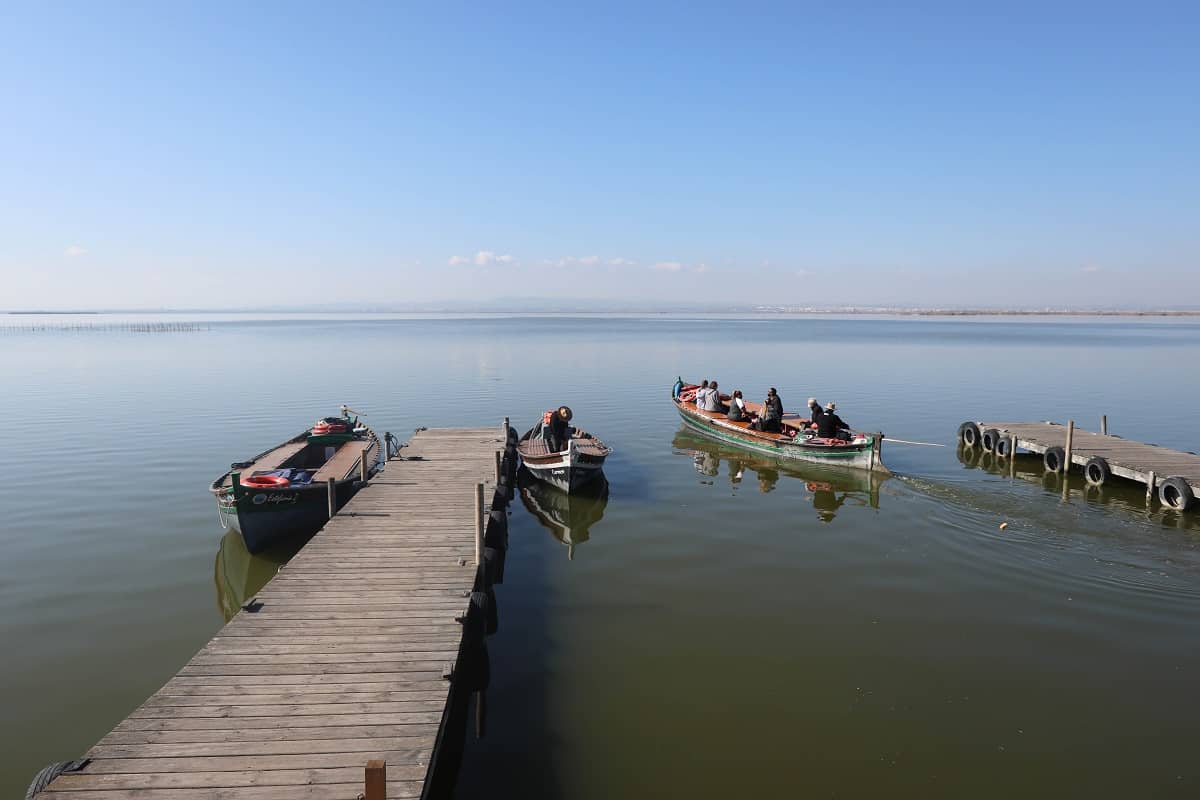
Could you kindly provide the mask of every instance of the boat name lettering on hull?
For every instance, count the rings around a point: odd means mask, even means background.
[[[257,494],[252,498],[252,502],[256,505],[271,504],[291,504],[297,502],[300,493],[292,492],[294,493],[278,493],[269,495],[264,493]]]

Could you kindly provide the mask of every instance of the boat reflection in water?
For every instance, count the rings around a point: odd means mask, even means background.
[[[721,461],[726,461],[728,479],[734,494],[756,479],[758,491],[764,493],[773,491],[782,476],[804,481],[819,519],[830,523],[845,504],[879,508],[879,488],[891,476],[878,473],[775,458],[746,451],[711,440],[681,428],[671,442],[679,454],[692,457],[696,471],[710,479],[706,483],[715,484],[721,472]]]
[[[256,555],[250,554],[237,531],[229,529],[221,540],[214,564],[214,581],[216,585],[218,607],[225,622],[229,622],[249,599],[253,598],[278,571],[307,541],[308,537],[302,537],[274,546]]]
[[[522,467],[518,475],[518,485],[523,505],[558,541],[567,546],[568,559],[573,559],[575,546],[589,539],[591,528],[603,518],[609,494],[609,484],[603,473],[596,479],[576,489],[569,494],[543,481],[538,480]]]

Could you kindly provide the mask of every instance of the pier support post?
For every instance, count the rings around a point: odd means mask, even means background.
[[[475,563],[478,567],[482,562],[482,558],[484,542],[483,501],[484,495],[484,483],[478,483],[475,488],[475,523],[476,527],[475,544]]]
[[[1074,431],[1074,421],[1069,419],[1067,428],[1063,469],[1064,475],[1069,475],[1070,470],[1072,463],[1073,435]]]
[[[336,478],[329,477],[327,483],[328,518],[331,519],[335,516],[337,510],[336,497]]]
[[[499,449],[494,452],[495,462],[495,482],[499,485],[501,476],[502,453]]]
[[[386,762],[382,760],[369,760],[366,765],[365,772],[365,783],[364,800],[386,800]]]
[[[1148,506],[1152,503],[1156,488],[1156,477],[1155,472],[1151,471],[1148,475],[1146,494],[1146,501]]]
[[[509,435],[509,431],[510,425],[509,417],[505,416],[503,420],[502,432],[505,445],[507,447]]]
[[[1102,414],[1101,421],[1101,434],[1107,436],[1107,416]]]
[[[359,472],[360,482],[365,485],[368,481],[369,473],[368,450],[364,449],[360,456]]]

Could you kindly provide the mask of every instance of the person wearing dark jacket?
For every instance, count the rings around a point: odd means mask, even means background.
[[[835,403],[828,403],[825,408],[823,413],[817,421],[817,436],[823,438],[847,438],[842,432],[849,432],[849,427],[836,413],[836,407]]]
[[[761,431],[779,433],[782,429],[783,406],[781,400],[773,386],[769,391],[758,420],[755,424],[755,428]]]
[[[813,427],[817,427],[824,412],[820,405],[814,397],[809,397],[807,404],[811,412],[811,423]]]

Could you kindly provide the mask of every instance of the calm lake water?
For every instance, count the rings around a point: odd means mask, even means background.
[[[221,530],[207,486],[232,461],[254,454],[347,402],[402,439],[417,426],[532,424],[543,409],[567,402],[579,424],[611,443],[608,496],[554,509],[571,535],[514,503],[505,583],[497,589],[501,631],[489,641],[493,669],[487,737],[468,743],[460,798],[973,796],[1200,796],[1200,521],[1145,506],[1138,488],[1091,492],[1043,474],[1036,458],[1023,459],[1015,477],[955,452],[953,436],[965,418],[1075,421],[1092,430],[1106,413],[1112,433],[1200,452],[1200,324],[1188,320],[563,317],[253,319],[209,316],[194,333],[0,332],[5,436],[0,543],[0,675],[5,723],[0,732],[0,796],[20,796],[34,772],[51,761],[77,757],[168,679],[287,556],[253,560]],[[790,410],[815,393],[855,427],[948,447],[884,446],[894,476],[883,480],[781,465],[684,435],[667,395],[675,376],[714,378],[756,400],[774,385]]]

